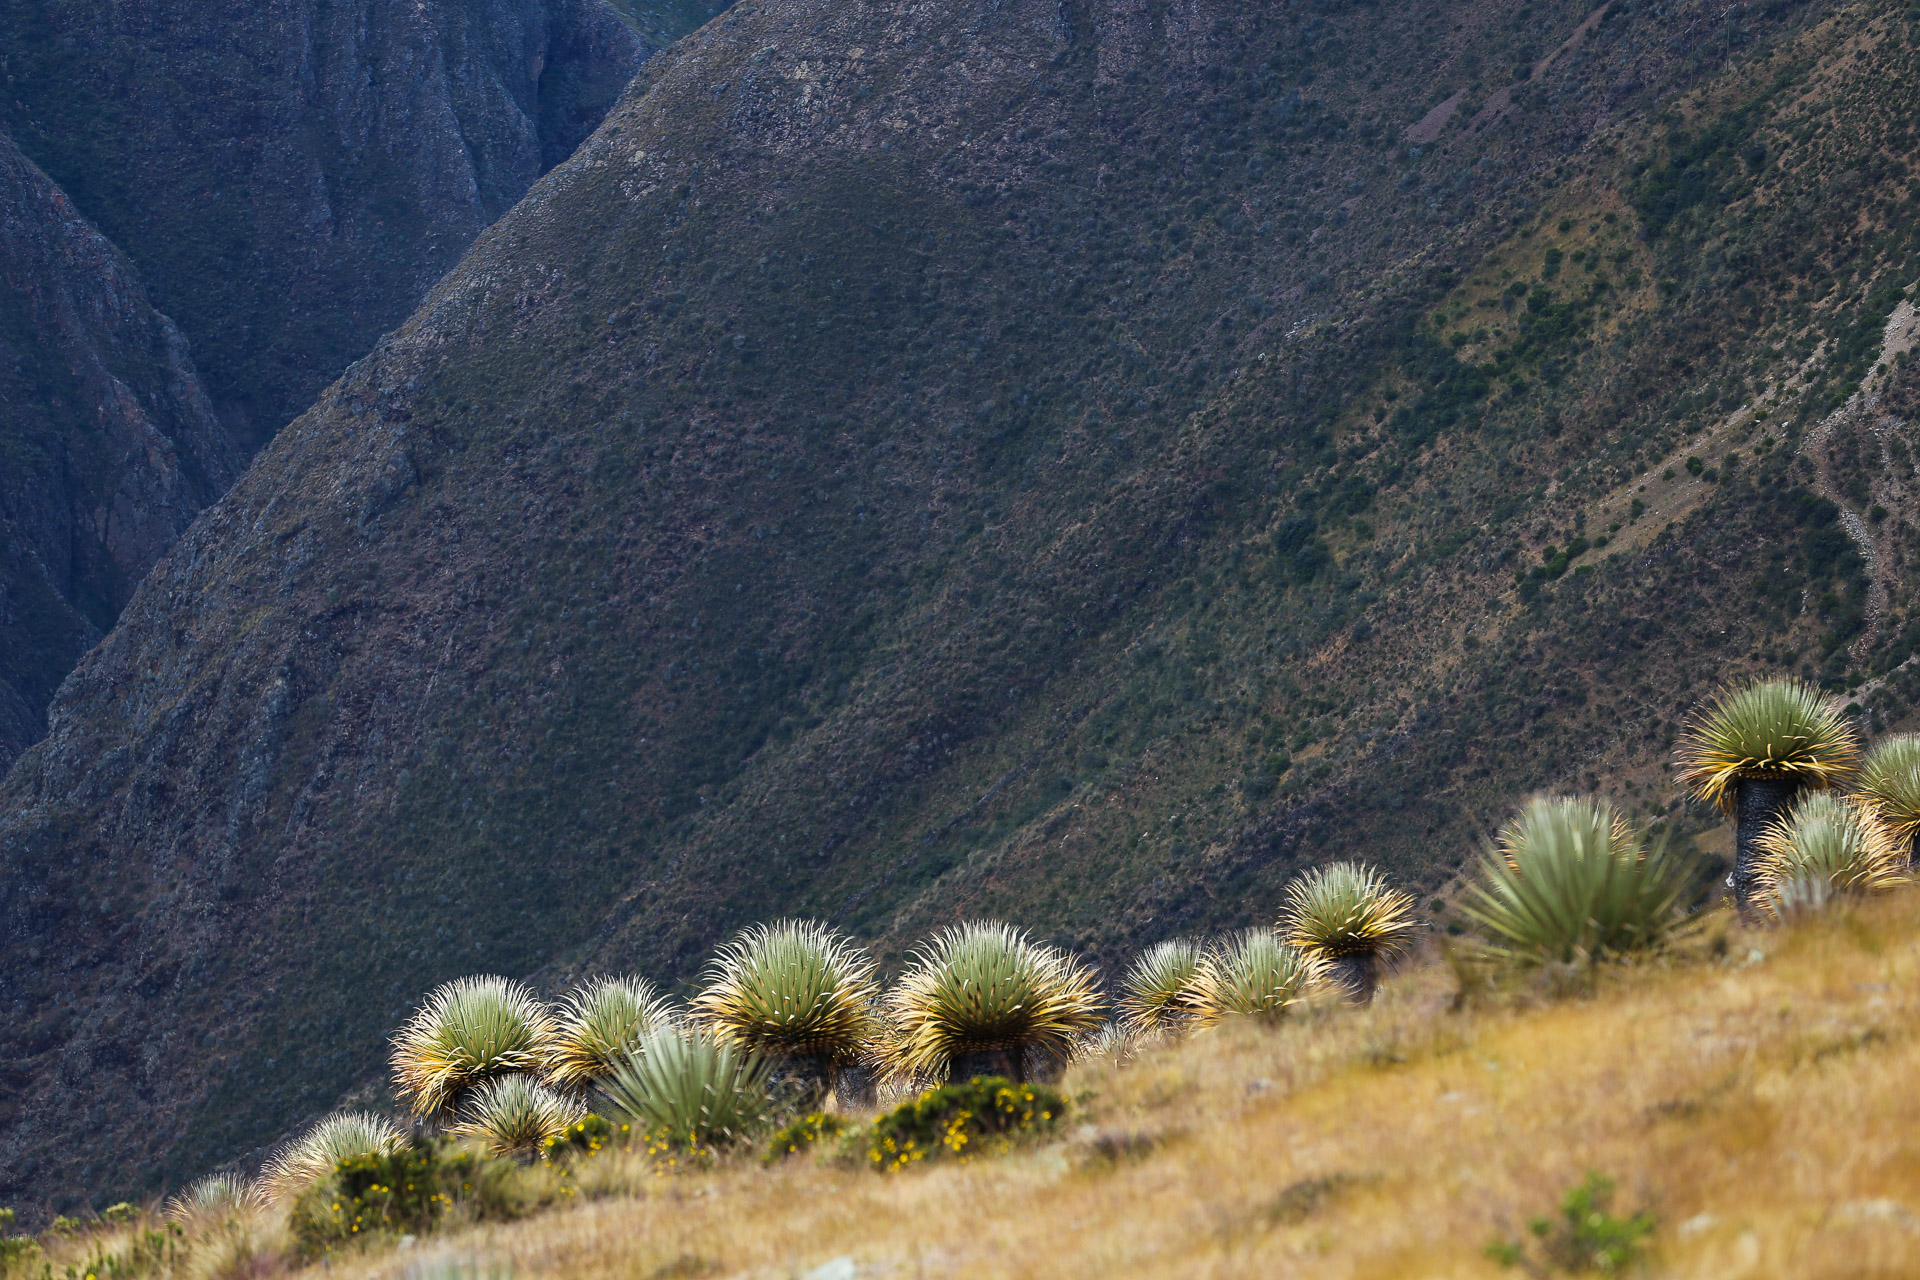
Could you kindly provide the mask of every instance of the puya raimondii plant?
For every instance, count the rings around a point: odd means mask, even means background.
[[[1339,862],[1310,872],[1288,886],[1286,911],[1280,923],[1281,934],[1288,942],[1323,961],[1333,982],[1356,1004],[1370,1003],[1378,986],[1382,965],[1402,953],[1415,929],[1414,901],[1408,893],[1391,888],[1377,870],[1354,862]]]
[[[1682,919],[1682,908],[1694,885],[1693,872],[1661,843],[1650,848],[1607,801],[1599,798],[1542,796],[1531,799],[1500,833],[1498,844],[1486,852],[1460,910],[1488,935],[1491,954],[1525,964],[1581,964],[1652,948],[1667,939]]]
[[[895,1080],[951,1081],[996,1074],[1022,1082],[1030,1054],[1062,1063],[1070,1058],[1079,1040],[1100,1025],[1103,1007],[1091,969],[1065,952],[1033,941],[1022,931],[1001,923],[975,922],[944,929],[914,954],[911,966],[883,1003],[892,1030],[886,1046],[886,1069]]]

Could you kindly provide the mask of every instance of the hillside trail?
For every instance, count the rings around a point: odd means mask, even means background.
[[[1833,476],[1832,445],[1836,434],[1844,428],[1870,431],[1878,446],[1883,470],[1890,469],[1891,455],[1885,434],[1894,421],[1878,413],[1881,388],[1895,359],[1913,348],[1920,333],[1920,313],[1911,301],[1902,299],[1889,317],[1877,357],[1852,396],[1808,433],[1800,452],[1814,465],[1813,489],[1838,507],[1842,525],[1866,563],[1869,579],[1866,628],[1848,650],[1858,660],[1879,637],[1888,602],[1887,559],[1881,555],[1868,520],[1850,507]]]

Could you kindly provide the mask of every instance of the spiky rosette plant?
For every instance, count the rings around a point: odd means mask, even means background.
[[[546,1081],[562,1090],[581,1092],[608,1075],[634,1050],[647,1032],[672,1022],[673,1009],[648,981],[637,977],[603,977],[589,982],[567,994],[558,1013],[545,1066]]]
[[[613,1111],[628,1116],[636,1129],[656,1141],[677,1148],[710,1149],[726,1146],[750,1136],[768,1116],[774,1103],[769,1089],[772,1061],[734,1041],[722,1041],[703,1031],[666,1026],[645,1034],[638,1049],[597,1085]]]
[[[784,1075],[815,1097],[830,1087],[840,1067],[855,1062],[878,1029],[876,1006],[879,995],[873,962],[865,950],[818,922],[788,920],[747,929],[720,950],[708,967],[704,988],[691,1004],[692,1021],[715,1037],[777,1060]]]
[[[1911,867],[1915,865],[1914,854],[1920,842],[1920,735],[1906,734],[1887,738],[1875,744],[1863,764],[1855,787],[1854,798],[1874,810],[1885,824]]]
[[[276,1202],[296,1194],[323,1177],[330,1176],[342,1161],[368,1155],[385,1155],[396,1149],[402,1140],[401,1132],[385,1118],[361,1112],[342,1112],[326,1117],[271,1158],[261,1172],[260,1192]]]
[[[884,1001],[890,1029],[887,1070],[895,1080],[965,1080],[977,1075],[998,1075],[1024,1082],[1030,1056],[1057,1062],[1070,1058],[1076,1039],[1100,1025],[1103,1006],[1091,970],[1067,953],[1033,941],[1023,932],[1000,922],[974,922],[946,928],[913,953],[911,967]]]
[[[1233,1016],[1244,1016],[1275,1023],[1306,998],[1315,984],[1326,977],[1325,960],[1283,940],[1268,929],[1249,929],[1213,949],[1203,960],[1197,988],[1196,1026],[1212,1027]]]
[[[1890,829],[1871,809],[1825,791],[1801,796],[1787,813],[1768,827],[1760,837],[1761,856],[1757,874],[1774,914],[1785,914],[1784,907],[1811,909],[1831,895],[1872,893],[1898,884],[1906,859]],[[1811,882],[1825,881],[1827,895],[1809,886]]]
[[[1293,945],[1325,962],[1330,976],[1353,1002],[1369,1004],[1379,983],[1381,965],[1402,953],[1416,927],[1413,897],[1389,886],[1378,871],[1356,862],[1339,862],[1310,872],[1287,887],[1287,909],[1280,922],[1280,934]]]
[[[469,1091],[493,1077],[541,1070],[553,1054],[556,1024],[551,1012],[522,984],[492,975],[458,979],[438,987],[395,1037],[391,1059],[397,1095],[419,1116],[432,1117],[453,1112]]]
[[[1691,722],[1676,751],[1680,778],[1697,800],[1718,806],[1735,821],[1735,863],[1729,882],[1743,911],[1755,902],[1759,833],[1783,813],[1802,790],[1831,788],[1844,782],[1860,764],[1860,745],[1837,700],[1799,680],[1758,681],[1722,690]]]
[[[166,1202],[165,1213],[170,1220],[182,1224],[232,1218],[262,1206],[266,1200],[256,1186],[236,1172],[224,1171],[202,1177]]]
[[[528,1161],[541,1154],[548,1141],[558,1137],[586,1113],[581,1103],[521,1073],[494,1078],[473,1090],[463,1105],[459,1121],[449,1131],[452,1135],[474,1139],[487,1155]]]
[[[1492,954],[1523,963],[1578,964],[1655,947],[1681,922],[1681,908],[1694,884],[1692,871],[1661,844],[1650,850],[1603,798],[1533,797],[1501,832],[1497,847],[1488,851],[1460,909],[1490,935]]]
[[[1184,1029],[1197,1012],[1198,985],[1204,957],[1200,944],[1184,939],[1172,939],[1151,945],[1130,967],[1122,983],[1122,997],[1118,1003],[1121,1025],[1127,1032],[1137,1035],[1171,1034]]]

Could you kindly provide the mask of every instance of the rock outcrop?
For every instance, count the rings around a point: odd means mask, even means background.
[[[90,224],[56,185],[0,134],[0,773],[42,730],[45,705],[80,655],[100,640],[147,570],[204,507],[227,489],[242,465],[242,451],[212,410],[179,329],[153,308],[131,262]]]

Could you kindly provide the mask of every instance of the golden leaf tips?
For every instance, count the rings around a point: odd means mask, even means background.
[[[1817,787],[1832,787],[1844,781],[1860,764],[1860,742],[1835,699],[1804,682],[1789,679],[1764,681],[1723,689],[1703,711],[1697,713],[1677,747],[1678,777],[1695,798],[1731,812],[1737,781],[1753,777],[1792,777]]]

